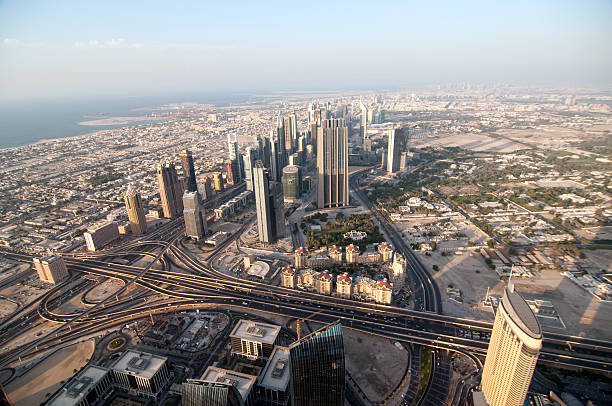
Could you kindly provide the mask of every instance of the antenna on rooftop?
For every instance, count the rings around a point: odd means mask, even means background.
[[[512,280],[513,271],[514,267],[514,263],[511,268],[511,271],[510,276],[508,282],[508,289],[510,293],[514,292],[514,284]]]

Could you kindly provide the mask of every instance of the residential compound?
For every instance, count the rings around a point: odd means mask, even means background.
[[[377,252],[360,255],[357,245],[349,244],[344,255],[341,247],[333,246],[308,257],[308,251],[303,247],[299,247],[294,254],[294,266],[287,266],[281,270],[281,283],[283,287],[303,289],[326,295],[335,295],[339,297],[385,304],[391,304],[393,293],[393,283],[382,273],[373,277],[358,271],[351,274],[344,272],[336,276],[327,269],[317,271],[311,268],[329,267],[333,265],[354,264],[381,264],[381,270],[386,269],[390,278],[394,280],[403,278],[406,270],[406,260],[401,254],[394,252],[392,246],[386,243],[382,243],[377,246]]]

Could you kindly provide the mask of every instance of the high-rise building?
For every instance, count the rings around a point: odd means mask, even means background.
[[[119,235],[117,223],[110,221],[104,221],[90,226],[87,231],[83,235],[88,251],[94,251],[99,250],[113,241],[119,238]]]
[[[286,139],[285,134],[286,130],[284,125],[284,121],[283,117],[279,114],[277,121],[276,133],[272,139],[276,139],[278,143],[276,151],[278,155],[278,175],[280,179],[282,168],[286,166],[288,153],[287,155]]]
[[[347,206],[349,202],[348,179],[348,131],[343,119],[330,119],[323,121],[321,127],[318,128],[317,143],[317,163],[318,183],[317,204],[319,208]]]
[[[231,378],[228,377],[220,382],[213,382],[194,379],[189,379],[181,385],[181,406],[201,406],[205,405],[224,406],[245,406],[238,388],[232,382]]]
[[[345,405],[345,372],[344,349],[341,326],[339,322],[335,322],[295,342],[289,346],[290,385],[291,399],[292,406],[310,406],[314,405],[341,406]]]
[[[197,184],[194,165],[192,153],[188,150],[185,150],[179,154],[180,158],[183,168],[186,181],[185,182],[185,188],[187,191],[194,192],[197,190]]]
[[[387,162],[387,172],[390,174],[397,172],[400,170],[401,159],[405,136],[404,134],[404,130],[400,128],[396,128],[388,131],[388,139]]]
[[[490,406],[523,406],[538,358],[542,343],[542,331],[537,318],[527,303],[514,289],[512,281],[510,281],[499,304],[492,331],[482,375],[481,387],[485,398]]]
[[[115,362],[111,369],[113,378],[115,385],[122,389],[139,396],[148,397],[156,397],[166,385],[169,377],[169,372],[167,364],[167,358],[153,354],[129,349]]]
[[[49,256],[41,258],[34,258],[33,260],[35,268],[41,281],[53,284],[59,283],[68,278],[69,275],[64,261],[62,257],[54,256]]]
[[[213,174],[213,181],[214,189],[217,191],[223,191],[224,189],[224,181],[221,173],[219,172]]]
[[[244,168],[245,176],[246,190],[253,190],[253,165],[257,157],[256,151],[250,146],[245,149],[246,150],[243,161],[244,161]]]
[[[242,165],[242,159],[240,159],[240,154],[238,151],[238,136],[234,134],[234,140],[229,133],[227,136],[227,146],[229,150],[229,160],[232,162],[236,161],[236,171],[237,177],[234,177],[234,184],[239,183],[242,179],[242,174],[243,170]]]
[[[296,115],[293,113],[284,117],[284,123],[285,149],[288,155],[296,151],[297,129]]]
[[[239,165],[237,160],[230,160],[225,163],[226,170],[226,180],[228,184],[235,185],[239,183],[240,182]]]
[[[283,175],[282,180],[284,196],[284,199],[289,201],[300,198],[302,193],[302,177],[301,168],[297,166],[290,165],[283,168]]]
[[[173,219],[179,217],[183,212],[182,199],[183,192],[179,182],[176,170],[173,164],[169,162],[164,162],[157,167],[157,177],[164,217]]]
[[[200,240],[207,232],[207,226],[205,210],[200,204],[199,196],[197,192],[186,192],[183,196],[185,231],[187,236],[193,239]]]
[[[147,224],[144,209],[140,195],[130,186],[129,186],[124,197],[126,209],[128,215],[131,233],[140,234],[146,233],[147,229]]]
[[[259,359],[268,359],[273,350],[274,345],[279,343],[281,327],[276,325],[266,323],[243,320],[239,320],[229,336],[231,341],[232,355],[254,360]]]
[[[367,135],[368,110],[367,108],[362,102],[360,98],[360,100],[360,138],[365,142]]]
[[[281,157],[282,153],[279,149],[279,144],[277,139],[275,139],[274,131],[271,131],[269,140],[270,144],[270,165],[268,166],[269,172],[270,180],[275,181],[279,181],[281,178],[282,169],[281,166]]]
[[[200,195],[200,199],[203,201],[208,200],[206,199],[211,199],[213,195],[213,180],[211,177],[207,177],[203,179],[197,184],[197,190]]]
[[[309,123],[310,143],[310,144],[314,146],[316,149],[317,141],[317,131],[318,125],[316,121]]]
[[[253,171],[255,201],[256,205],[258,229],[260,242],[271,243],[284,236],[285,226],[283,196],[282,187],[280,183],[270,181],[267,173],[261,161],[256,161]]]

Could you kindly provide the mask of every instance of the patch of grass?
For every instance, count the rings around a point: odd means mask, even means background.
[[[113,340],[109,343],[109,348],[112,349],[116,349],[122,346],[125,342],[126,341],[122,338],[118,338]]]
[[[422,396],[424,396],[429,380],[432,370],[432,352],[431,348],[421,348],[420,367],[420,380],[416,398],[417,399],[416,404],[418,404]]]

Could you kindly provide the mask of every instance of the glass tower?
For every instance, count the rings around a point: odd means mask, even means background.
[[[341,325],[339,322],[334,322],[290,345],[289,361],[291,376],[290,382],[292,406],[343,406],[345,402],[345,372],[344,349]]]
[[[182,385],[182,406],[200,406],[204,405],[227,406],[244,406],[244,403],[238,390],[232,384],[207,382],[199,380],[190,379]]]

